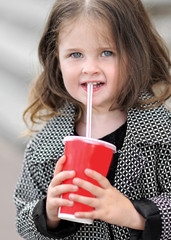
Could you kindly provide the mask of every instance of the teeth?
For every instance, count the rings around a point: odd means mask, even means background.
[[[101,86],[102,85],[104,84],[100,82],[92,82],[93,86],[93,88],[96,88]]]
[[[94,82],[91,84],[95,85],[99,85],[101,83],[99,82]]]
[[[99,81],[99,82],[88,82],[82,83],[82,85],[87,86],[89,84],[87,83],[91,83],[93,86],[93,88],[97,88],[103,85],[104,85],[104,83]]]

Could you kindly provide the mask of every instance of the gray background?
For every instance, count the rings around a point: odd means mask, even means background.
[[[23,153],[25,146],[27,140],[19,137],[21,131],[25,130],[25,127],[22,121],[22,113],[26,106],[27,102],[27,95],[29,83],[39,72],[39,67],[37,55],[37,50],[38,42],[48,15],[49,10],[54,0],[4,0],[0,0],[0,161],[1,165],[0,170],[0,185],[1,189],[0,208],[0,239],[15,240],[21,239],[15,231],[15,208],[13,202],[12,197],[18,176],[21,169],[23,157]],[[166,42],[167,46],[171,51],[171,0],[143,0],[148,10],[157,29]]]

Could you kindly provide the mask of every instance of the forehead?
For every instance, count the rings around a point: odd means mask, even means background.
[[[70,22],[69,21],[64,23],[59,34],[59,44],[63,44],[64,41],[68,41],[73,39],[73,43],[78,41],[88,41],[92,40],[96,42],[98,44],[106,44],[111,45],[115,44],[114,35],[113,37],[111,29],[109,26],[105,21],[102,21],[98,19],[90,18],[89,19],[81,17],[81,18],[75,20]]]

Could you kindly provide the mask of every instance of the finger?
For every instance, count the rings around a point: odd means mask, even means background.
[[[63,206],[73,206],[74,202],[70,200],[66,199],[59,198],[55,198],[51,200],[50,203],[52,209],[55,209],[57,206],[57,208]]]
[[[85,172],[85,174],[98,182],[102,188],[106,189],[110,187],[110,183],[106,177],[105,177],[101,174],[95,171],[90,169],[86,169]]]
[[[75,215],[75,217],[80,218],[85,218],[95,220],[93,219],[98,219],[98,215],[96,214],[96,210],[88,212],[77,212],[73,215]]]
[[[102,195],[103,194],[103,190],[102,188],[91,183],[85,180],[78,178],[74,178],[73,180],[73,184],[88,191],[93,195],[96,197],[98,197]]]
[[[72,192],[69,196],[69,199],[72,201],[81,203],[89,206],[95,208],[97,204],[96,202],[98,201],[96,198],[92,197],[87,197],[76,194],[72,194]]]
[[[71,192],[75,192],[78,191],[78,187],[74,185],[68,184],[62,184],[64,185],[60,185],[51,189],[51,192],[49,193],[51,197],[58,197],[65,193]]]
[[[54,176],[54,178],[52,180],[50,185],[53,187],[58,186],[56,185],[62,184],[63,181],[74,177],[75,175],[75,171],[65,171],[61,172]]]
[[[63,164],[64,164],[66,160],[66,156],[65,155],[60,158],[59,159],[56,164],[54,172],[54,176],[60,172],[61,172],[63,168]]]

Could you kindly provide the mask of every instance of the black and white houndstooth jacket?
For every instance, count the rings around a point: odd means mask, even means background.
[[[33,217],[33,211],[38,202],[46,197],[47,188],[52,178],[55,165],[58,158],[63,155],[64,150],[63,137],[74,134],[74,109],[72,105],[68,105],[63,111],[68,116],[54,116],[34,138],[29,143],[26,149],[25,154],[22,172],[16,187],[14,198],[17,210],[16,224],[19,234],[25,239],[33,239],[46,240],[50,239],[81,240],[101,239],[106,240],[112,239],[119,240],[139,239],[148,240],[167,240],[171,239],[171,146],[171,113],[161,106],[154,109],[144,110],[130,109],[128,113],[126,136],[119,156],[114,182],[114,186],[131,200],[136,202],[136,208],[143,213],[143,207],[150,200],[157,208],[160,216],[156,211],[156,217],[154,211],[147,221],[145,239],[142,235],[133,235],[129,229],[112,225],[110,227],[110,231],[107,223],[97,220],[91,225],[82,224],[71,236],[58,237],[58,234],[53,238],[42,235],[37,229]],[[160,236],[155,236],[148,226],[155,228],[155,220],[160,217],[161,227],[161,231]],[[142,200],[144,205],[137,207]],[[111,230],[114,238],[111,238]]]

